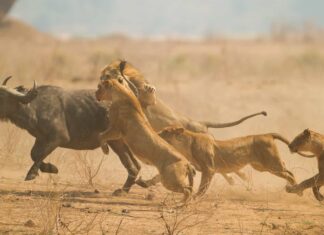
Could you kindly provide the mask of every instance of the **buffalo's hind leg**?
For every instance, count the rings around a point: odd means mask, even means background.
[[[53,165],[49,163],[44,163],[43,161],[52,151],[56,149],[59,145],[57,141],[51,141],[47,142],[37,139],[36,139],[35,143],[31,151],[31,157],[34,162],[34,163],[28,172],[25,181],[27,181],[35,179],[38,175],[38,171],[40,168],[46,172],[48,172],[45,170],[55,171],[55,168],[58,173],[58,169]],[[54,168],[50,169],[47,167],[50,166]],[[54,172],[49,172],[52,173],[56,173]]]
[[[320,193],[320,187],[322,186],[315,186],[312,188],[313,192],[313,193],[315,197],[318,201],[322,201],[324,200],[324,196]]]
[[[123,194],[128,193],[133,185],[134,185],[139,172],[141,168],[140,164],[138,162],[133,155],[133,154],[125,143],[121,140],[117,140],[115,141],[109,141],[109,145],[118,156],[121,162],[126,169],[128,173],[128,177],[127,177],[126,181],[121,189],[118,189],[113,192],[114,197],[115,196],[119,196]]]

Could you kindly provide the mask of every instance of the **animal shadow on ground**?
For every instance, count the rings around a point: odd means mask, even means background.
[[[154,202],[143,199],[143,203],[138,200],[134,201],[132,198],[112,197],[110,193],[99,193],[95,192],[74,190],[66,191],[57,191],[39,190],[35,191],[29,190],[24,191],[12,190],[0,190],[0,196],[11,196],[13,195],[19,197],[33,197],[44,198],[61,197],[62,202],[75,203],[84,203],[106,205],[110,205],[133,206],[139,206],[148,207],[146,206],[152,207],[161,205],[157,202]],[[99,199],[97,200],[92,200],[94,199]],[[105,199],[103,200],[98,200],[100,199]]]

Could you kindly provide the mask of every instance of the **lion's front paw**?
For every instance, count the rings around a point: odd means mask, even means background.
[[[149,84],[144,84],[144,89],[146,92],[153,93],[156,91],[156,88],[153,86]]]

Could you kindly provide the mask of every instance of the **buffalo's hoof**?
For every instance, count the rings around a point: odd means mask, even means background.
[[[148,188],[152,186],[154,186],[158,183],[160,182],[160,176],[158,175],[154,177],[153,178],[148,180],[143,180],[140,176],[139,179],[135,181],[136,184],[144,188]]]
[[[315,187],[312,188],[313,192],[313,193],[315,197],[318,201],[323,201],[324,200],[324,196],[319,192],[319,188]]]
[[[25,176],[25,181],[28,181],[33,180],[40,174],[36,173],[28,173],[26,177]]]
[[[324,200],[324,196],[320,194],[316,196],[316,199],[319,201],[323,201]]]
[[[297,189],[299,188],[293,185],[286,185],[286,192],[290,193],[294,193],[298,195],[299,196],[303,196],[303,192]]]
[[[58,173],[58,168],[54,165],[50,163],[42,163],[40,166],[40,171],[42,172],[56,174]]]
[[[322,194],[318,193],[319,194],[314,194],[316,199],[319,201],[323,201],[324,200],[324,196]]]
[[[118,196],[118,197],[127,195],[128,193],[128,192],[122,189],[119,189],[115,190],[112,194],[112,196]]]
[[[140,176],[138,180],[137,179],[135,183],[140,186],[144,188],[148,188],[153,185],[152,184],[150,181],[151,180],[145,180],[147,181],[143,180]]]

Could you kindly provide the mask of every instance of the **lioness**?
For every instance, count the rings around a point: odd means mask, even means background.
[[[155,131],[159,131],[168,126],[175,125],[185,127],[185,128],[194,132],[199,132],[206,133],[209,128],[223,128],[237,125],[250,118],[259,115],[266,115],[266,112],[257,113],[244,117],[237,121],[226,123],[218,123],[206,121],[195,121],[177,113],[162,101],[156,97],[155,88],[150,84],[145,79],[141,72],[128,62],[121,60],[116,60],[105,66],[101,72],[100,79],[102,81],[113,79],[126,79],[124,85],[128,85],[136,95],[148,120]],[[152,182],[150,181],[138,180],[137,183],[142,186],[147,187]],[[234,183],[234,182],[231,176],[223,175],[230,185]],[[118,192],[116,191],[115,195],[121,194],[122,191]],[[135,162],[137,164],[131,164],[135,167],[139,165],[139,164]]]
[[[268,114],[263,111],[246,116],[236,121],[227,123],[217,123],[209,121],[195,121],[177,113],[161,100],[156,97],[155,92],[155,88],[147,82],[141,72],[131,64],[123,60],[116,60],[104,67],[105,68],[101,71],[100,80],[102,81],[106,80],[124,78],[127,82],[128,86],[132,89],[137,96],[146,115],[151,125],[155,131],[159,131],[168,126],[174,125],[181,126],[189,130],[196,132],[201,132],[206,133],[209,128],[223,128],[237,125],[250,118],[260,115],[266,116]]]
[[[121,60],[117,60],[105,66],[101,72],[100,79],[102,81],[114,79],[121,77],[125,80],[128,86],[134,93],[137,97],[143,109],[147,107],[156,103],[155,87],[151,85],[145,80],[143,75],[133,66],[131,64]]]
[[[324,196],[319,192],[320,187],[324,184],[324,136],[308,129],[306,129],[294,139],[289,145],[291,152],[304,151],[308,151],[313,153],[314,155],[304,157],[317,157],[319,173],[312,177],[304,181],[299,184],[291,186],[287,186],[287,191],[293,193],[302,193],[306,189],[312,187],[313,192],[316,199],[320,201],[324,200]]]
[[[111,102],[110,111],[110,124],[107,130],[100,134],[100,140],[105,151],[107,141],[122,139],[131,149],[138,158],[145,163],[156,167],[161,175],[161,181],[165,188],[175,192],[179,192],[184,194],[184,201],[188,200],[191,194],[193,183],[194,170],[188,161],[178,152],[174,148],[161,138],[158,135],[153,129],[147,120],[139,102],[133,93],[126,87],[121,84],[125,81],[121,79],[116,79],[100,81],[96,92],[96,96],[99,101],[106,100]],[[189,184],[185,181],[188,176]]]
[[[158,134],[172,145],[192,163],[196,169],[202,172],[201,182],[199,187],[198,196],[204,194],[208,188],[211,180],[215,173],[219,173],[224,174],[232,172],[236,172],[240,176],[239,170],[249,164],[255,169],[259,171],[267,171],[277,176],[286,179],[291,186],[296,184],[294,176],[290,171],[286,169],[284,162],[280,158],[274,140],[277,139],[288,145],[290,142],[280,135],[273,133],[258,135],[254,135],[236,138],[224,141],[216,140],[210,135],[202,133],[195,133],[180,127],[167,127]]]

